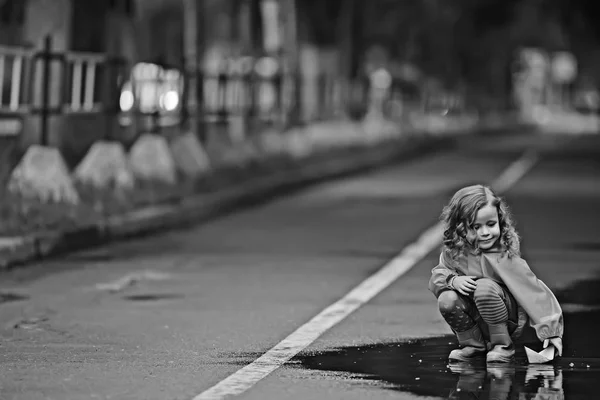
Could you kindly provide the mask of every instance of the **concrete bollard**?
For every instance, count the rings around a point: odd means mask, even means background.
[[[78,204],[80,200],[74,185],[68,168],[59,150],[56,148],[37,145],[32,145],[28,149],[23,157],[12,173],[8,185],[9,191],[24,197],[31,198],[37,198],[44,202],[62,202],[74,204]]]

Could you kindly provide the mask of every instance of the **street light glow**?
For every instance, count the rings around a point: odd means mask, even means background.
[[[168,111],[172,111],[176,109],[179,104],[179,96],[177,92],[173,90],[172,90],[165,93],[160,96],[160,105],[164,110]]]
[[[132,91],[130,90],[123,90],[121,93],[119,102],[120,108],[123,112],[126,112],[131,110],[134,104],[134,96]]]

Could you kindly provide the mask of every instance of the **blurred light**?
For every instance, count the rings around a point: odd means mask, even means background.
[[[153,113],[157,111],[165,111],[170,112],[175,110],[180,106],[181,98],[181,91],[183,91],[183,78],[181,72],[176,69],[165,69],[158,65],[149,63],[137,63],[132,70],[132,81],[126,82],[120,94],[119,105],[122,112],[129,112],[133,107],[137,106],[142,113]]]
[[[121,111],[126,112],[130,111],[132,108],[134,104],[134,96],[132,91],[128,89],[126,89],[121,92],[119,103]]]
[[[254,60],[253,58],[248,56],[244,56],[239,60],[241,73],[243,74],[247,74],[251,73],[253,68]]]
[[[268,52],[274,52],[280,49],[281,43],[281,35],[279,21],[280,6],[278,2],[274,0],[264,0],[260,3],[261,7],[261,13],[263,25],[263,42],[264,49]]]
[[[121,114],[119,117],[119,124],[122,126],[128,126],[132,125],[133,121],[133,120],[130,115],[126,114]]]
[[[232,58],[228,58],[224,60],[224,69],[222,72],[230,75],[238,73],[239,67],[237,60]]]
[[[167,70],[164,70],[163,76],[163,80],[170,82],[177,82],[181,80],[182,76],[180,71],[176,69],[171,69]]]
[[[384,68],[381,68],[374,71],[371,75],[371,81],[374,87],[381,89],[386,89],[390,87],[392,82],[392,78],[390,73]]]
[[[157,102],[158,86],[156,82],[143,82],[139,84],[139,93],[138,91],[139,107],[140,111],[147,113],[155,112],[158,105]]]
[[[594,108],[598,108],[600,105],[600,97],[598,93],[596,92],[586,92],[584,96],[585,102],[588,107]]]
[[[213,51],[208,53],[205,57],[204,65],[206,74],[211,75],[215,75],[223,71],[223,67],[224,61],[221,56]]]
[[[143,62],[135,65],[132,69],[132,74],[135,79],[140,80],[144,80],[157,78],[162,72],[162,68],[156,64],[148,63],[143,63]]]
[[[534,119],[537,123],[544,124],[549,123],[551,119],[551,112],[545,106],[541,105],[537,106],[535,106],[533,110],[533,115]]]
[[[278,69],[278,61],[271,57],[261,57],[257,62],[255,67],[256,73],[264,77],[270,77],[275,75]]]
[[[167,111],[172,111],[176,109],[178,107],[179,103],[179,96],[177,92],[172,90],[161,95],[159,100],[161,108],[162,108]]]
[[[401,65],[400,70],[400,74],[402,77],[404,79],[411,82],[416,82],[419,80],[420,76],[420,71],[414,66],[410,64],[406,63]]]
[[[569,83],[574,80],[577,74],[577,61],[571,52],[558,52],[553,55],[551,66],[552,74],[555,81],[559,83]]]
[[[276,94],[276,88],[271,82],[265,82],[259,85],[259,107],[262,112],[267,112],[271,110],[275,106],[277,97]]]

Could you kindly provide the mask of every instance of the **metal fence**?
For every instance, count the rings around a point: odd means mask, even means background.
[[[186,90],[193,72],[177,68],[154,69],[153,73],[136,71],[140,64],[134,67],[131,82],[128,87],[132,91],[130,115],[156,115],[156,125],[160,127],[162,119],[169,119],[173,124],[177,120],[185,122],[186,118],[198,118],[205,124],[226,123],[236,118],[241,118],[247,121],[259,121],[265,123],[280,123],[289,119],[292,112],[298,115],[297,122],[307,122],[335,117],[353,101],[365,103],[366,99],[366,81],[355,82],[351,85],[332,75],[321,74],[314,76],[307,76],[300,74],[291,74],[279,69],[268,71],[260,71],[261,59],[248,62],[233,60],[211,70],[198,71],[200,108],[197,114],[190,113],[187,104]],[[182,98],[179,106],[173,109],[166,109],[162,97],[179,87],[177,94]],[[349,96],[352,91],[355,95]]]
[[[295,123],[305,123],[337,117],[344,109],[357,118],[365,112],[368,98],[368,83],[365,78],[349,83],[336,76],[323,74],[311,76],[288,73],[277,65],[277,60],[266,58],[255,59],[247,57],[232,61],[209,71],[187,71],[179,66],[169,67],[151,63],[141,63],[134,65],[122,58],[111,57],[105,54],[53,50],[51,38],[47,36],[42,49],[0,46],[0,136],[18,136],[23,129],[34,129],[41,145],[47,145],[56,127],[49,122],[57,117],[67,119],[83,115],[92,118],[95,114],[113,120],[116,131],[109,134],[116,139],[126,130],[151,131],[159,131],[168,126],[182,128],[193,118],[204,124],[229,124],[235,119],[245,127],[275,123],[280,127]],[[188,107],[188,87],[193,74],[198,76],[198,108]],[[36,121],[24,127],[24,119]],[[93,124],[88,124],[86,129],[94,129]]]
[[[119,82],[123,80],[126,72],[126,64],[123,59],[111,58],[104,54],[76,52],[53,52],[51,40],[48,36],[43,49],[21,48],[0,46],[0,119],[12,121],[35,115],[40,117],[40,138],[42,144],[47,144],[49,131],[48,119],[51,115],[62,114],[116,112],[116,101],[115,96],[118,91]]]

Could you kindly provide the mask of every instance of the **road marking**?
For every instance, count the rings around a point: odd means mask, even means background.
[[[510,165],[490,186],[497,192],[503,192],[507,190],[511,187],[518,181],[535,165],[538,160],[538,153],[532,150],[528,150],[517,160]]]
[[[328,330],[340,322],[378,294],[407,272],[421,260],[440,245],[442,237],[443,223],[439,222],[423,232],[415,242],[407,246],[394,258],[386,264],[377,272],[365,280],[339,300],[322,311],[260,357],[210,388],[193,398],[193,400],[216,400],[241,394],[284,364],[312,343]],[[532,168],[538,158],[536,152],[526,152],[523,156],[512,163],[491,185],[496,191],[500,192],[508,190]]]

